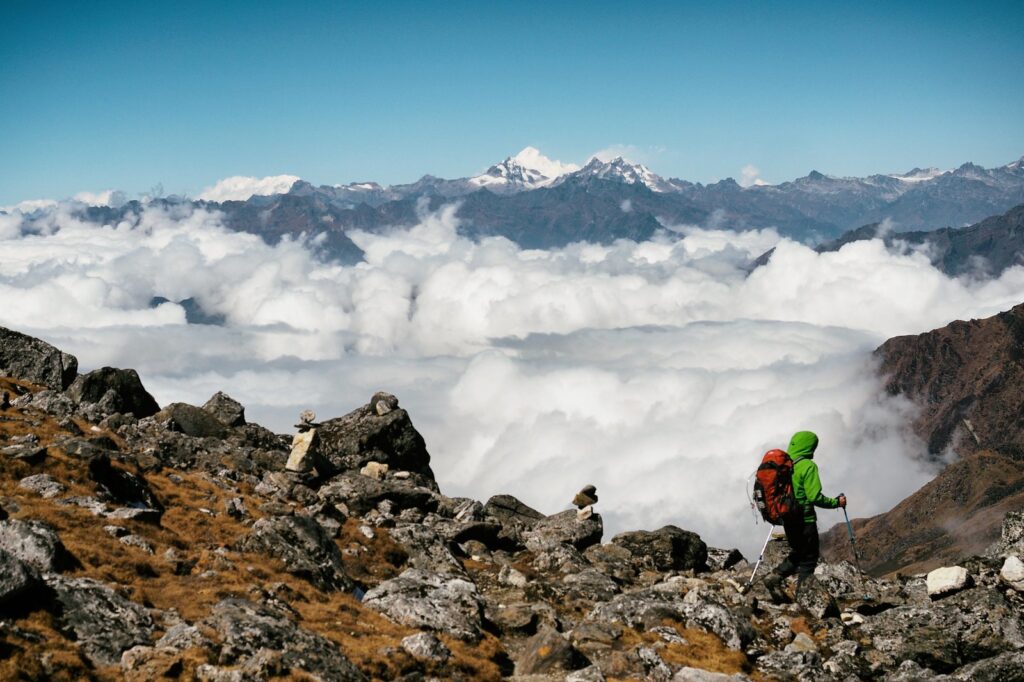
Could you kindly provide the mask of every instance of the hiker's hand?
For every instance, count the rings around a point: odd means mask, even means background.
[[[841,508],[845,508],[847,505],[847,499],[845,495],[840,495],[838,498],[838,506]]]

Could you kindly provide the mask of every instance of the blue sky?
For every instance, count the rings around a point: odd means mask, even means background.
[[[41,197],[61,198],[82,190],[122,189],[133,195],[161,183],[167,193],[195,193],[224,176],[294,173],[319,184],[354,181],[409,182],[426,173],[450,177],[469,175],[529,144],[561,160],[580,162],[598,150],[620,144],[659,174],[706,182],[738,174],[751,163],[771,182],[790,179],[814,169],[843,176],[906,170],[914,165],[951,167],[969,160],[988,166],[1008,163],[1024,152],[1024,3],[860,3],[822,8],[823,3],[386,2],[232,3],[53,3],[2,0],[0,27],[0,205]]]

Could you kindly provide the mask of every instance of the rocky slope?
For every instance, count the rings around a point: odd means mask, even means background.
[[[317,423],[307,415],[290,456],[291,439],[246,421],[243,407],[221,392],[204,405],[156,405],[134,372],[107,368],[46,386],[31,367],[52,372],[53,348],[5,334],[19,344],[8,348],[0,389],[13,399],[0,407],[0,679],[363,680],[367,679],[676,680],[1020,680],[1024,664],[1024,518],[1009,514],[1003,540],[991,553],[943,573],[862,582],[849,563],[825,565],[792,604],[772,605],[760,585],[741,593],[752,567],[735,551],[709,548],[696,534],[674,527],[620,534],[605,542],[595,492],[582,490],[573,508],[546,515],[505,494],[484,501],[444,496],[433,477],[427,447],[395,397],[380,393],[346,416]],[[785,542],[772,541],[766,559],[769,567],[781,559]]]
[[[914,427],[935,456],[958,457],[933,480],[884,515],[855,521],[868,570],[876,573],[930,568],[966,553],[979,552],[998,537],[1001,519],[1008,510],[1024,508],[1024,352],[1024,304],[985,320],[959,321],[922,335],[892,338],[876,350],[890,392],[908,397],[921,407]],[[845,528],[836,527],[823,537],[823,550],[835,557],[849,556]]]

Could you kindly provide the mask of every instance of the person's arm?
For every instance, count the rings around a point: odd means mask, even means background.
[[[839,507],[839,499],[824,496],[822,492],[822,487],[819,476],[818,469],[815,462],[811,461],[808,464],[804,480],[804,491],[809,504],[819,507],[833,509]]]

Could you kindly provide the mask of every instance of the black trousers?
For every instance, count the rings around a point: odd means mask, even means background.
[[[776,572],[783,577],[787,577],[795,573],[798,575],[798,583],[813,574],[819,559],[819,538],[816,522],[806,522],[801,515],[791,519],[784,520],[784,529],[791,552],[776,568]]]

